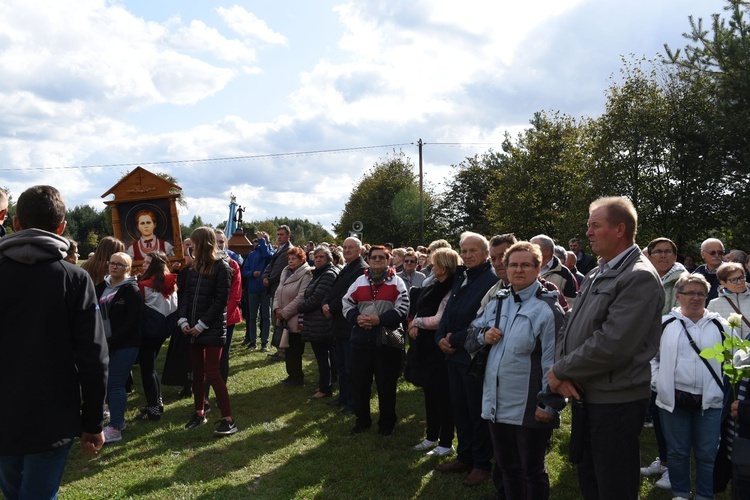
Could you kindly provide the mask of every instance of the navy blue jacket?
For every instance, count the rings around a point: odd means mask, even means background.
[[[492,269],[491,264],[489,261],[468,270],[465,266],[458,266],[450,297],[435,336],[435,342],[437,343],[451,332],[450,345],[458,350],[448,358],[453,361],[468,365],[471,358],[464,348],[468,328],[477,315],[481,301],[485,294],[499,280]]]

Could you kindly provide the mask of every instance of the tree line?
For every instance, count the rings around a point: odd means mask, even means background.
[[[638,240],[642,245],[658,235],[673,238],[682,253],[695,253],[703,239],[717,236],[729,247],[750,248],[750,227],[744,212],[750,193],[750,31],[747,21],[750,5],[740,0],[727,0],[723,14],[714,14],[709,27],[690,17],[690,31],[684,34],[689,44],[677,51],[665,45],[666,55],[651,59],[623,58],[619,78],[613,78],[605,94],[605,112],[599,117],[575,118],[559,111],[539,111],[529,120],[529,127],[514,137],[507,133],[499,151],[491,150],[463,160],[444,183],[440,193],[431,185],[425,189],[425,240],[444,237],[456,243],[460,233],[468,229],[488,235],[512,231],[524,239],[543,232],[562,242],[585,235],[588,204],[600,196],[623,195],[635,204],[640,217]],[[399,151],[377,162],[353,190],[334,229],[338,238],[346,237],[353,221],[363,221],[365,241],[412,245],[419,239],[418,181],[412,160]]]

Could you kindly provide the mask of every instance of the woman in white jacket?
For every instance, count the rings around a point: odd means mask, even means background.
[[[734,334],[739,334],[744,339],[750,337],[750,302],[750,291],[747,287],[745,271],[742,265],[738,263],[731,262],[722,264],[718,269],[716,274],[720,285],[719,295],[709,303],[707,310],[718,313],[725,319],[728,319],[729,315],[735,313],[741,314],[743,318],[739,331],[735,330]]]
[[[667,445],[668,466],[673,495],[677,498],[690,498],[690,453],[692,448],[696,463],[696,499],[713,498],[713,469],[720,438],[720,427],[723,399],[722,373],[720,364],[715,360],[707,360],[699,356],[699,351],[723,340],[722,332],[728,327],[721,315],[705,310],[705,302],[710,286],[702,275],[684,273],[674,286],[679,306],[664,316],[659,355],[652,362],[653,373],[657,394],[656,403],[660,410],[660,416]]]

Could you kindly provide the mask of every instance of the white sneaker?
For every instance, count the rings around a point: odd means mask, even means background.
[[[103,431],[105,439],[105,443],[110,443],[122,440],[121,431],[111,426],[107,426]]]
[[[660,458],[656,458],[648,467],[640,467],[640,474],[646,476],[654,475],[658,474],[662,474],[667,471],[667,467],[661,464]]]
[[[443,457],[455,453],[454,446],[446,447],[439,446],[426,453],[426,457]]]
[[[660,479],[656,481],[655,486],[658,488],[662,489],[671,490],[671,485],[668,471],[669,470],[665,471]]]
[[[431,441],[426,439],[412,448],[416,451],[421,451],[428,450],[435,447],[438,443],[437,441]]]

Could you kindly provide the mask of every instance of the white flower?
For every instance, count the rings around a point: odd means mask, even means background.
[[[745,349],[740,349],[735,352],[732,363],[735,369],[750,369],[750,353]]]
[[[741,328],[742,322],[742,317],[740,314],[736,313],[731,313],[728,318],[728,323],[730,327],[734,329],[738,329]]]

